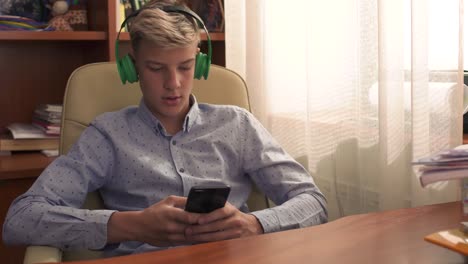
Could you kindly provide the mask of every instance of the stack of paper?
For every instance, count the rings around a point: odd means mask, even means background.
[[[46,134],[45,132],[40,129],[29,123],[13,123],[9,125],[8,124],[7,128],[11,133],[14,139],[37,139],[54,137],[56,136],[51,136]]]
[[[424,237],[424,240],[438,245],[460,253],[468,257],[468,237],[466,233],[459,229],[452,229],[450,230],[445,230],[433,233]]]
[[[423,158],[417,161],[413,162],[413,165],[419,165],[418,171],[420,172],[420,182],[423,187],[433,182],[450,180],[468,178],[468,145],[462,145],[453,149],[445,150],[428,157]]]

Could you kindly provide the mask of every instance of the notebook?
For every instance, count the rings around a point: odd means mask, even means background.
[[[424,237],[424,240],[438,245],[457,252],[462,254],[468,257],[468,235],[459,229],[451,229],[449,230],[445,230],[433,233]]]

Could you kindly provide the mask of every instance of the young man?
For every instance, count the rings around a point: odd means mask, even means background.
[[[119,255],[176,246],[242,237],[320,224],[327,221],[326,201],[306,170],[289,156],[250,113],[238,107],[201,104],[191,95],[196,57],[200,40],[196,22],[184,13],[163,11],[164,6],[179,6],[181,1],[171,0],[151,1],[131,22],[132,55],[143,95],[140,105],[97,117],[67,154],[59,157],[45,170],[30,189],[14,201],[8,213],[3,229],[3,239],[10,244],[51,245],[65,250],[78,248],[103,249],[110,255]],[[184,209],[188,192],[192,186],[221,181],[231,186],[231,193],[225,206],[207,214],[188,213]],[[251,182],[255,182],[258,187],[279,206],[250,213],[245,203],[251,191]],[[88,192],[99,190],[108,210],[79,210]]]

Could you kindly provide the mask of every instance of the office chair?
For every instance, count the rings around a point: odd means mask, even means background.
[[[142,95],[138,83],[123,85],[120,80],[115,62],[104,62],[85,65],[75,70],[71,75],[68,81],[64,97],[61,129],[60,148],[60,154],[67,153],[82,132],[96,116],[104,112],[115,111],[130,105],[137,105]],[[206,80],[194,80],[193,93],[199,102],[218,104],[236,105],[250,111],[250,104],[246,84],[242,78],[234,72],[223,67],[212,65],[210,69],[210,77]],[[102,255],[100,251],[83,250],[75,251],[62,251],[56,248],[41,246],[29,246],[26,250],[24,261],[25,264],[45,262],[55,262],[98,258]],[[268,207],[268,200],[254,187],[248,202],[249,208],[253,211]],[[82,208],[92,209],[105,208],[98,192],[89,193]]]

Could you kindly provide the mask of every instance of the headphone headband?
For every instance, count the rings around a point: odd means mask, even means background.
[[[202,27],[206,33],[208,46],[208,56],[211,61],[212,53],[211,41],[209,33],[203,21],[196,13],[189,9],[184,6],[166,6],[162,8],[162,10],[168,13],[172,12],[181,13],[193,17],[197,22],[199,27]]]

